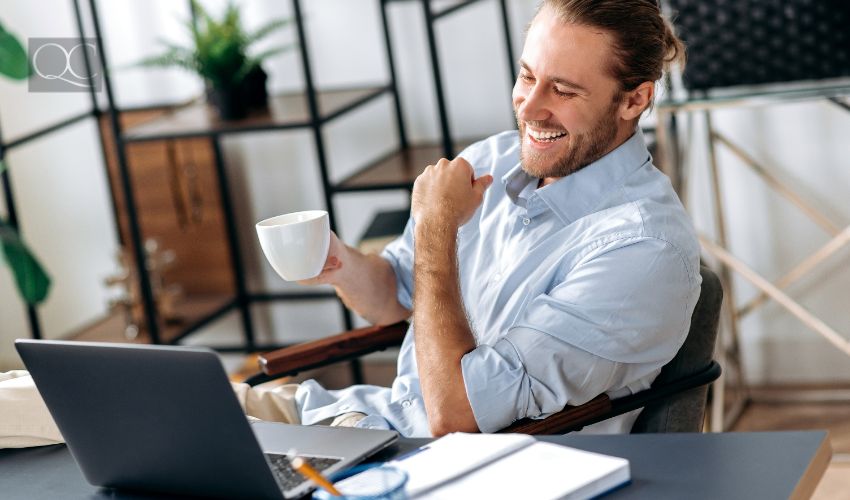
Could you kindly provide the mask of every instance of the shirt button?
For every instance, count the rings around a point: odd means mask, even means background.
[[[401,403],[402,408],[407,408],[411,406],[411,402],[408,400],[403,400]]]
[[[494,282],[497,282],[501,280],[502,276],[500,273],[496,273],[492,278]]]
[[[529,217],[528,219],[527,217],[522,219],[523,225],[529,225],[531,221]]]

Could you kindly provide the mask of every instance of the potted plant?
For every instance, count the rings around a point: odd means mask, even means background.
[[[289,49],[292,45],[276,47],[251,55],[251,47],[257,42],[290,23],[292,19],[275,19],[250,32],[243,30],[238,7],[232,1],[228,2],[221,19],[214,19],[197,1],[193,0],[192,7],[196,15],[194,19],[185,22],[193,43],[192,48],[165,41],[160,41],[168,49],[162,54],[144,59],[138,64],[144,66],[169,67],[180,67],[196,73],[205,80],[207,98],[218,110],[220,117],[225,120],[242,118],[252,109],[265,107],[267,99],[266,84],[266,74],[260,65],[265,59]]]
[[[28,304],[33,305],[40,303],[46,298],[49,290],[50,280],[43,268],[21,238],[16,228],[5,219],[0,218],[0,252],[11,269],[20,295]],[[14,80],[25,80],[30,74],[30,68],[26,52],[16,37],[4,29],[0,23],[0,74]],[[0,155],[0,176],[5,171],[5,165]]]

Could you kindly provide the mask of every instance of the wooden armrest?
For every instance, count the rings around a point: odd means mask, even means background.
[[[277,377],[292,375],[302,371],[354,358],[401,344],[408,327],[406,321],[386,326],[374,326],[352,330],[318,340],[304,343],[263,354],[258,359],[261,370],[268,376]]]
[[[577,406],[568,406],[563,410],[544,419],[533,419],[527,418],[516,421],[511,425],[497,432],[502,433],[547,434],[561,434],[580,429],[595,418],[606,414],[612,410],[611,399],[607,395],[603,394],[584,404]]]
[[[657,384],[648,389],[612,400],[608,396],[603,394],[582,405],[566,407],[561,411],[544,419],[520,419],[498,433],[550,434],[561,434],[580,429],[588,425],[647,406],[647,405],[710,383],[718,378],[721,372],[720,366],[712,360],[707,366],[697,372],[673,381]]]

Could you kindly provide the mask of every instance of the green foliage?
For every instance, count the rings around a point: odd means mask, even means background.
[[[18,289],[23,299],[29,304],[34,305],[44,300],[47,296],[50,285],[50,280],[43,268],[21,239],[16,229],[0,218],[0,243],[2,243],[2,253],[11,268]]]
[[[28,78],[30,71],[27,54],[22,45],[15,36],[10,33],[3,28],[2,24],[0,24],[0,74],[12,79],[21,80]]]
[[[292,45],[273,48],[253,56],[249,55],[250,47],[270,34],[291,24],[291,19],[278,19],[270,21],[252,32],[247,33],[242,29],[239,9],[233,2],[229,2],[220,20],[214,19],[198,2],[192,1],[197,17],[196,23],[190,20],[185,23],[194,45],[193,47],[185,47],[166,41],[160,41],[166,48],[165,53],[142,60],[138,64],[144,66],[167,67],[178,67],[195,72],[217,89],[231,89],[237,87],[251,70],[269,57],[290,49]]]
[[[17,229],[0,217],[0,258],[4,257],[10,267],[20,294],[27,303],[34,305],[44,300],[49,292],[50,280],[43,268],[21,239]],[[16,37],[7,31],[0,24],[0,74],[12,79],[21,80],[28,78],[30,71],[27,54],[23,47]],[[0,176],[6,171],[6,163],[0,158]]]
[[[0,217],[0,257],[4,256],[10,267],[21,297],[29,304],[35,305],[45,299],[49,290],[50,280],[43,268],[21,239],[16,229]],[[6,169],[6,163],[0,159],[0,176]]]

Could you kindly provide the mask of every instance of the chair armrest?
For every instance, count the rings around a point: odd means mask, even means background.
[[[408,328],[406,321],[390,325],[369,327],[352,330],[318,340],[299,344],[263,354],[257,358],[261,369],[267,377],[278,377],[294,375],[302,371],[356,358],[369,353],[400,345]]]
[[[719,378],[722,371],[720,365],[714,360],[697,372],[678,379],[660,384],[654,384],[648,389],[626,396],[615,399],[612,403],[612,416],[620,415],[639,408],[643,408],[650,404],[693,389],[707,385]]]
[[[603,394],[582,405],[570,406],[544,419],[521,419],[497,433],[548,434],[562,434],[580,429],[588,425],[644,407],[649,404],[710,383],[719,377],[721,369],[717,361],[712,361],[703,369],[692,375],[613,400]]]
[[[561,434],[580,429],[600,417],[608,414],[612,410],[610,398],[606,395],[602,394],[584,404],[577,406],[570,406],[544,419],[533,419],[527,418],[516,421],[511,425],[497,432],[502,433],[547,434]]]

